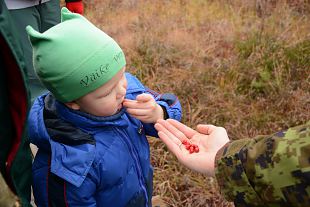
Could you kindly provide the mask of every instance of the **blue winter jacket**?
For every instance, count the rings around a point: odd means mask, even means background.
[[[145,135],[158,136],[153,124],[145,124],[129,115],[124,108],[118,113],[109,117],[99,117],[69,109],[63,104],[55,100],[51,94],[45,94],[36,100],[30,112],[29,119],[29,140],[39,148],[33,163],[33,185],[35,201],[38,206],[76,206],[83,207],[98,206],[117,207],[130,206],[134,207],[145,206],[151,206],[153,170],[150,161],[149,144]],[[181,106],[176,96],[169,94],[158,94],[146,88],[132,75],[126,73],[128,84],[126,98],[133,99],[140,93],[151,93],[157,102],[162,106],[167,117],[179,120],[181,119]]]

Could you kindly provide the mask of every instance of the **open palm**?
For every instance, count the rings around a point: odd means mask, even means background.
[[[158,131],[158,135],[167,146],[172,153],[174,153],[179,161],[186,166],[191,169],[201,173],[205,173],[209,175],[214,175],[214,162],[217,151],[229,141],[226,130],[221,127],[217,127],[213,125],[197,125],[197,131],[188,127],[185,125],[177,121],[168,119],[170,120],[159,120],[155,126]],[[181,142],[187,139],[190,143],[195,144],[199,147],[199,153],[190,153]]]

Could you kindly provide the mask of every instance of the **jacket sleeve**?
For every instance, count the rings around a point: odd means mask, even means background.
[[[261,136],[251,139],[243,139],[227,143],[223,148],[218,151],[215,162],[216,168],[216,177],[222,193],[227,200],[234,202],[236,206],[268,206],[273,203],[277,206],[284,206],[288,204],[291,206],[310,206],[310,121],[307,124],[288,129],[287,131],[282,131],[270,136]]]

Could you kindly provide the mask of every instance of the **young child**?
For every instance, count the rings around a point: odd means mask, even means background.
[[[43,33],[39,33],[28,25],[27,29],[33,48],[34,56],[34,66],[39,79],[51,92],[40,97],[35,101],[29,116],[29,140],[39,148],[33,163],[33,186],[35,201],[38,206],[111,206],[116,207],[131,206],[135,207],[144,206],[151,206],[153,169],[150,164],[149,146],[146,135],[158,136],[153,124],[160,118],[171,118],[181,120],[181,107],[177,98],[171,94],[158,94],[146,88],[132,75],[125,72],[125,56],[118,44],[110,37],[93,25],[83,17],[78,14],[73,14],[63,7],[62,12],[62,22]]]

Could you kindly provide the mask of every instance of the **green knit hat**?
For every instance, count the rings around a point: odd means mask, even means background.
[[[27,26],[26,29],[33,47],[33,63],[37,75],[46,88],[52,92],[56,99],[62,102],[69,102],[77,99],[95,90],[111,79],[116,73],[126,65],[124,53],[117,43],[109,36],[89,22],[86,18],[76,13],[72,13],[66,8],[62,8],[61,12],[62,18],[62,22],[43,33],[36,32],[31,26]]]

